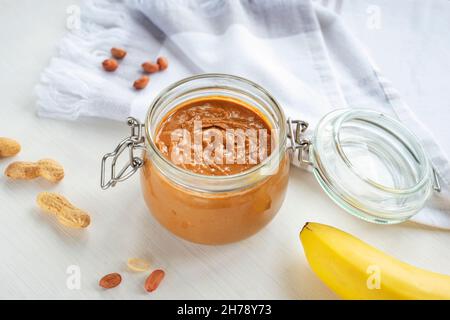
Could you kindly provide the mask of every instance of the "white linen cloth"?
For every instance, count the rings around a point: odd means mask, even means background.
[[[293,118],[307,120],[312,126],[333,109],[351,107],[375,109],[397,118],[409,127],[419,137],[440,177],[443,192],[434,195],[425,208],[411,220],[436,227],[450,229],[450,168],[448,160],[427,129],[423,127],[390,84],[381,74],[361,45],[351,34],[335,14],[310,1],[292,0],[229,1],[225,0],[127,0],[121,1],[98,0],[84,2],[81,11],[81,27],[68,33],[61,42],[58,53],[44,72],[37,88],[37,106],[39,116],[75,120],[81,117],[97,117],[123,121],[130,115],[142,120],[152,99],[167,85],[189,75],[207,72],[234,74],[253,80],[267,89],[282,105],[287,115]],[[145,90],[135,91],[131,84],[141,75],[140,66],[143,61],[154,59],[160,55],[167,56],[170,63],[169,70],[151,76],[151,82]],[[124,47],[129,52],[115,73],[103,72],[101,62],[110,55],[110,47]]]

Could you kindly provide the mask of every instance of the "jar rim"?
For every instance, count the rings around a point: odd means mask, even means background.
[[[223,73],[205,73],[184,78],[168,86],[159,93],[152,102],[148,110],[145,122],[146,145],[149,146],[154,153],[163,163],[167,165],[176,172],[181,175],[211,181],[229,181],[245,177],[255,173],[259,170],[278,157],[285,148],[286,142],[286,119],[283,110],[276,100],[268,91],[258,84],[252,81],[242,77]],[[183,85],[193,81],[203,79],[225,79],[240,82],[254,88],[265,96],[274,110],[280,118],[280,133],[281,139],[276,152],[273,152],[263,161],[247,170],[236,174],[219,176],[207,175],[199,174],[179,167],[164,156],[154,142],[153,136],[150,129],[150,123],[159,104],[170,92]]]
[[[422,188],[428,181],[430,177],[427,173],[428,173],[431,167],[423,149],[417,137],[407,128],[401,123],[395,119],[384,114],[368,109],[351,109],[344,113],[336,120],[336,124],[333,129],[334,131],[333,137],[336,148],[339,154],[348,168],[354,172],[357,176],[370,185],[384,192],[399,194],[408,194],[413,193]],[[375,124],[388,131],[393,135],[397,137],[399,142],[405,146],[415,158],[420,157],[420,161],[424,162],[425,167],[421,172],[421,177],[413,186],[404,188],[395,188],[384,185],[371,179],[361,171],[357,170],[345,151],[342,146],[341,139],[341,129],[343,124],[347,121],[356,120],[361,118],[361,116],[365,116],[371,120],[373,124]],[[402,133],[409,135],[409,141],[415,144],[414,146],[418,153],[412,151],[409,145],[406,144],[393,130],[389,130],[386,125],[383,125],[375,121],[375,116],[382,116],[386,122],[387,120],[402,130]]]

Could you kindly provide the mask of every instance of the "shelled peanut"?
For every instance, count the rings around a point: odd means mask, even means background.
[[[43,159],[36,162],[26,162],[20,161],[9,164],[5,171],[6,176],[12,179],[31,180],[36,178],[41,177],[49,181],[54,183],[58,182],[63,179],[64,175],[64,170],[62,166],[57,162],[51,159]]]
[[[113,47],[110,51],[112,56],[117,59],[122,59],[126,56],[127,52],[124,49],[120,48]]]
[[[12,139],[4,137],[0,137],[0,158],[8,157],[12,157],[20,152],[21,148],[20,144],[16,141]]]
[[[144,72],[149,73],[154,73],[159,71],[163,71],[167,69],[168,67],[168,59],[164,57],[158,57],[156,61],[157,62],[147,61],[145,62],[141,65]]]
[[[135,81],[133,85],[136,90],[140,90],[145,88],[148,84],[150,80],[148,76],[143,76],[141,77]]]
[[[163,270],[159,269],[155,270],[148,276],[148,277],[145,282],[144,287],[147,292],[152,292],[156,290],[159,286],[165,275],[165,273]]]
[[[118,68],[118,64],[116,60],[112,59],[107,59],[103,61],[102,65],[105,71],[109,72],[113,72]]]
[[[158,64],[161,71],[166,70],[168,67],[168,59],[164,57],[158,57],[157,60],[157,64]]]
[[[55,193],[45,192],[38,193],[37,200],[36,200],[39,207],[44,211],[55,215],[60,223],[68,227],[77,228],[86,228],[90,223],[90,217],[88,213],[76,207],[72,204],[63,196],[59,194]]]
[[[144,72],[149,73],[154,73],[160,71],[160,66],[156,63],[150,61],[146,61],[148,62],[145,62],[141,65]]]
[[[148,74],[152,74],[157,72],[162,71],[168,68],[168,62],[167,58],[163,57],[158,57],[156,63],[151,61],[147,61],[143,63],[142,64],[141,66],[144,72]],[[147,86],[150,79],[146,76],[142,76],[142,77],[135,81],[134,84],[135,89],[140,90],[146,87]]]
[[[118,273],[111,273],[102,277],[99,281],[99,286],[105,289],[110,289],[116,287],[122,282],[122,278],[120,274]]]
[[[147,271],[150,267],[150,263],[147,260],[139,258],[131,258],[127,260],[127,265],[130,270],[137,272],[143,272]]]
[[[116,60],[121,60],[125,58],[127,54],[126,49],[114,47],[110,49],[111,54],[111,58],[104,60],[102,64],[105,71],[110,72],[116,71],[119,66],[119,62]],[[168,69],[168,59],[164,57],[158,57],[156,61],[157,62],[147,61],[141,64],[144,73],[151,74]],[[147,75],[142,75],[141,77],[134,81],[133,86],[136,90],[141,90],[145,88],[150,83],[150,79]]]

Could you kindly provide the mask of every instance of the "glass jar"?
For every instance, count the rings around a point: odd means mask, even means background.
[[[139,126],[133,118],[129,124],[134,128],[134,144],[144,150],[143,159],[132,154],[130,164],[118,174],[111,172],[112,177],[121,176],[121,178],[110,181],[112,185],[134,173],[136,167],[141,167],[141,182],[143,194],[150,211],[159,222],[171,232],[182,238],[193,242],[207,244],[222,244],[237,241],[250,236],[265,226],[277,213],[284,199],[288,183],[289,161],[286,145],[286,119],[281,107],[263,88],[247,80],[233,76],[217,74],[209,74],[192,77],[178,82],[168,88],[156,98],[149,109],[144,126]],[[214,176],[197,174],[179,167],[166,158],[155,144],[155,132],[164,117],[178,106],[187,101],[207,97],[222,97],[239,100],[250,106],[264,118],[276,134],[276,143],[272,145],[272,152],[264,161],[241,173],[225,176]],[[133,142],[122,142],[122,151],[133,146]],[[120,149],[117,154],[108,156],[120,156]]]
[[[202,75],[180,81],[167,89],[154,101],[147,116],[146,125],[151,129],[146,131],[147,145],[141,177],[142,188],[145,200],[155,218],[170,231],[183,238],[194,242],[208,244],[221,244],[243,239],[257,232],[273,218],[282,204],[287,188],[289,165],[285,144],[286,140],[285,125],[286,121],[283,111],[273,98],[263,89],[255,84],[243,79],[224,75]],[[183,169],[175,165],[163,155],[155,144],[155,132],[164,117],[172,110],[186,101],[208,96],[215,97],[219,96],[241,100],[261,113],[273,129],[277,129],[281,137],[281,141],[265,161],[242,173],[226,176],[213,176],[197,174]]]
[[[320,120],[311,139],[306,139],[304,133],[309,125],[304,121],[287,119],[278,103],[266,90],[251,81],[235,76],[220,74],[203,74],[179,81],[165,90],[155,99],[150,107],[144,124],[140,124],[136,119],[129,118],[128,123],[131,128],[131,135],[120,143],[114,152],[105,155],[102,161],[101,187],[105,189],[129,177],[141,168],[141,184],[144,197],[153,216],[166,228],[181,238],[202,244],[222,244],[237,241],[250,236],[268,224],[278,211],[284,199],[288,183],[289,163],[292,157],[296,156],[301,164],[312,166],[314,174],[324,190],[337,204],[352,214],[374,223],[397,223],[408,219],[422,208],[434,188],[439,191],[438,180],[423,149],[413,134],[397,121],[377,112],[365,109],[346,109],[333,111]],[[239,100],[250,106],[263,116],[274,131],[275,147],[265,160],[244,172],[227,176],[212,176],[197,174],[176,166],[161,153],[155,143],[155,132],[164,117],[182,103],[193,99],[218,96]],[[117,161],[124,151],[128,152],[128,162],[121,170],[116,171]],[[106,180],[106,162],[112,158],[110,176]]]

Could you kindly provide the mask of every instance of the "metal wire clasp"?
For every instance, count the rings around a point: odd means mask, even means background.
[[[102,159],[101,168],[101,188],[105,190],[110,187],[114,187],[117,183],[125,180],[132,176],[139,168],[143,166],[144,162],[141,156],[136,155],[136,150],[145,150],[144,140],[145,142],[144,132],[145,126],[136,119],[132,117],[127,118],[127,123],[131,130],[131,135],[120,142],[119,144],[113,152],[105,154]],[[116,165],[119,158],[125,150],[128,150],[129,159],[119,172],[116,174]],[[106,163],[109,158],[112,158],[110,176],[108,181],[106,181]]]
[[[290,145],[288,148],[294,152],[298,150],[298,159],[301,164],[310,165],[312,164],[309,158],[309,149],[311,144],[310,140],[303,137],[302,135],[307,129],[309,125],[308,122],[301,120],[293,120],[289,118],[287,119],[288,131],[287,136],[290,140]]]

